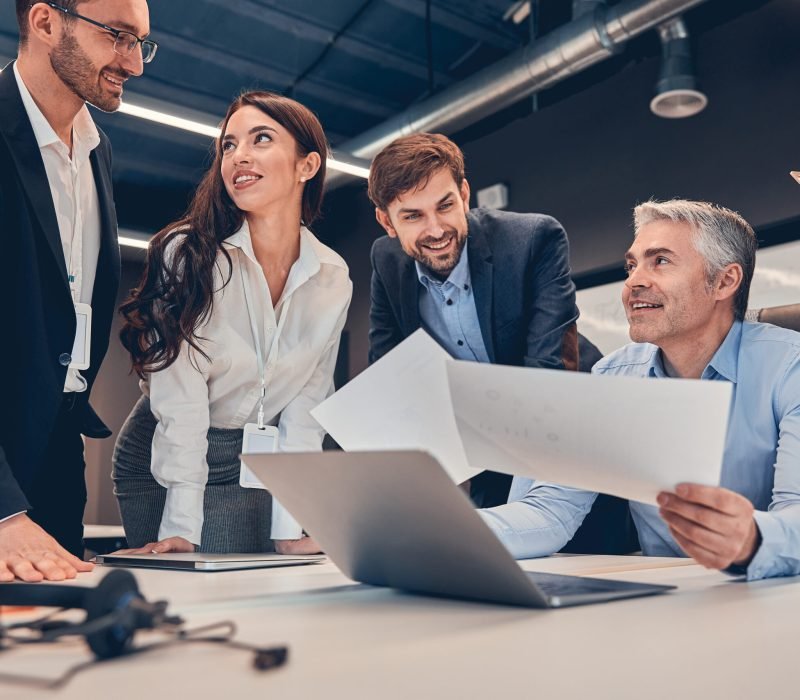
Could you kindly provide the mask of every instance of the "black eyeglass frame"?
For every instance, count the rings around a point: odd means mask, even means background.
[[[142,45],[142,59],[143,63],[151,63],[157,53],[158,45],[155,41],[147,39],[142,39],[131,32],[126,30],[120,30],[109,26],[70,10],[55,3],[44,0],[42,3],[65,14],[85,21],[112,34],[115,38],[114,51],[120,55],[130,55],[134,51],[136,44],[132,45],[130,50],[125,54],[120,53],[116,48],[121,35],[127,35],[134,38],[138,44]],[[150,53],[146,56],[144,48],[146,44]],[[29,7],[40,3],[34,2]]]

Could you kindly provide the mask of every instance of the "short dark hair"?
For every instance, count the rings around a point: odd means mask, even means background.
[[[425,186],[432,175],[444,167],[450,171],[456,183],[460,187],[465,178],[464,156],[458,146],[445,136],[440,134],[421,133],[398,138],[383,149],[374,159],[371,165],[368,183],[368,196],[375,206],[384,211],[399,196],[406,192]]]
[[[28,17],[30,9],[36,3],[31,0],[16,0],[16,12],[19,30],[20,44],[22,47],[26,44],[28,37]],[[58,0],[57,4],[67,10],[74,11],[77,5],[86,0]],[[74,19],[66,15],[64,16],[67,21]]]

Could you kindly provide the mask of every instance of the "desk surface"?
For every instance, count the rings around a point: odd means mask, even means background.
[[[3,699],[113,697],[117,700],[170,697],[212,698],[474,698],[504,700],[535,698],[797,698],[794,674],[800,618],[800,578],[745,583],[702,568],[687,560],[603,556],[599,557],[560,557],[522,562],[525,569],[678,585],[678,590],[660,596],[558,610],[533,610],[420,597],[352,583],[330,563],[294,568],[237,572],[202,573],[135,570],[145,597],[170,599],[170,610],[183,615],[191,627],[231,618],[238,626],[238,639],[265,646],[287,642],[291,658],[284,668],[264,673],[252,671],[250,654],[211,645],[189,645],[102,664],[84,672],[56,693],[0,685]],[[16,649],[0,655],[0,672],[56,675],[73,663],[90,658],[80,643]],[[101,567],[78,580],[80,585],[94,585],[107,571]],[[137,642],[153,641],[152,635],[139,633]]]

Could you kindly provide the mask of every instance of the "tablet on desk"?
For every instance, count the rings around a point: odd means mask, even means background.
[[[304,565],[322,562],[327,558],[323,555],[284,555],[275,553],[251,554],[168,553],[163,554],[110,554],[98,555],[95,559],[96,563],[109,566],[152,568],[203,571],[224,571],[263,568],[271,568]]]

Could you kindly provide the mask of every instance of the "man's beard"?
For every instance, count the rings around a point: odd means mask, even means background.
[[[100,86],[100,72],[96,70],[72,34],[64,32],[56,48],[51,52],[50,59],[51,65],[55,73],[68,88],[85,102],[89,103],[101,110],[107,112],[113,112],[119,109],[121,100],[118,96],[107,93]],[[118,73],[109,70],[113,75]]]
[[[459,262],[461,254],[466,243],[467,238],[466,234],[461,234],[456,230],[447,233],[452,234],[455,238],[453,251],[445,257],[436,254],[432,251],[428,251],[422,247],[422,242],[416,242],[412,256],[416,260],[438,276],[446,278]],[[426,243],[436,243],[435,239],[423,241]]]

